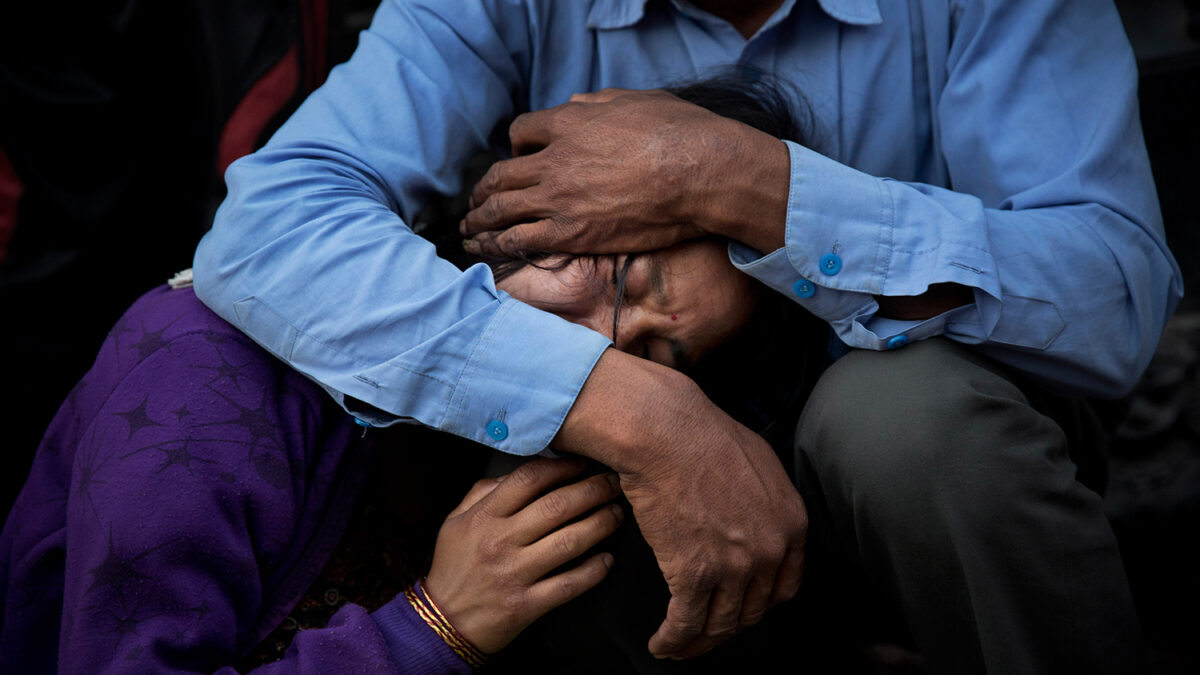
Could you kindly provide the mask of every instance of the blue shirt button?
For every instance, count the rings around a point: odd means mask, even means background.
[[[792,288],[795,295],[801,298],[807,298],[811,297],[815,294],[816,288],[814,284],[808,280],[802,278],[795,282]]]
[[[490,437],[496,441],[501,441],[508,437],[508,428],[506,424],[499,420],[492,420],[487,425],[487,432]]]
[[[838,274],[842,268],[842,261],[840,257],[835,254],[829,253],[821,257],[819,265],[821,272],[830,276]]]
[[[898,349],[908,344],[909,340],[907,336],[903,334],[892,337],[886,343],[887,348],[891,350]]]

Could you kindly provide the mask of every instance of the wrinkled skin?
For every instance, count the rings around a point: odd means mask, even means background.
[[[439,533],[432,567],[424,586],[454,627],[483,653],[493,653],[509,643],[518,633],[546,612],[578,596],[603,580],[614,561],[609,553],[599,553],[566,570],[550,576],[551,572],[575,559],[615,531],[624,517],[618,505],[604,505],[619,494],[616,477],[609,473],[562,485],[582,473],[586,465],[578,459],[551,460],[537,459],[504,477],[479,481],[446,520]]]
[[[615,344],[626,353],[610,348],[593,371],[555,444],[599,460],[617,471],[642,533],[654,551],[672,595],[666,620],[648,644],[653,654],[683,658],[703,653],[743,628],[758,622],[770,606],[792,597],[800,585],[807,520],[805,508],[770,446],[711,403],[690,379],[664,366],[686,367],[735,332],[749,318],[754,306],[753,282],[732,267],[722,241],[710,239],[689,242],[638,257],[628,267]],[[616,293],[612,271],[624,268],[624,256],[577,260],[557,269],[523,268],[498,285],[516,298],[612,336]]]

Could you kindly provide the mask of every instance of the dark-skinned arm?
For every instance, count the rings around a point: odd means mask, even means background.
[[[783,248],[790,177],[790,157],[784,142],[747,125],[713,113],[663,91],[608,90],[575,96],[565,105],[519,116],[509,131],[516,158],[495,164],[473,190],[472,207],[461,226],[471,252],[497,254],[522,250],[560,250],[575,253],[612,253],[654,250],[699,236],[716,235],[739,241],[763,253]],[[919,296],[876,296],[880,315],[900,319],[925,319],[973,301],[970,289],[956,284],[937,284]]]
[[[744,627],[757,623],[770,606],[793,597],[800,585],[808,517],[803,502],[768,444],[715,406],[688,377],[668,368],[609,348],[597,363],[555,440],[554,447],[596,459],[616,471],[643,535],[652,548],[671,592],[666,619],[648,644],[655,656],[691,657],[706,652]]]

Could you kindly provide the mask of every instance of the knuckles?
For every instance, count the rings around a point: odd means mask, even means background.
[[[488,194],[494,193],[500,190],[502,186],[502,170],[503,162],[497,162],[492,165],[478,182],[476,191],[480,197],[484,197]]]
[[[578,538],[571,530],[562,530],[555,539],[555,546],[560,554],[565,558],[574,558],[580,551],[580,547]]]
[[[499,222],[505,217],[502,193],[493,193],[486,198],[476,209],[480,218],[483,223],[494,224]]]
[[[596,505],[615,496],[616,492],[605,476],[595,476],[583,482],[581,485],[583,489],[583,500],[585,504],[592,505]]]
[[[539,462],[528,462],[520,466],[512,472],[506,480],[512,481],[521,488],[532,488],[540,485],[542,472],[545,466]]]
[[[554,580],[554,593],[560,601],[565,601],[575,597],[582,592],[574,578],[565,575],[561,575]]]
[[[765,609],[763,610],[756,610],[744,613],[739,622],[740,627],[748,627],[758,624],[765,616]]]
[[[510,547],[502,538],[495,536],[489,536],[480,541],[477,546],[478,556],[485,562],[501,562],[506,560],[510,553]]]
[[[565,518],[569,508],[568,502],[564,494],[560,491],[555,491],[549,493],[540,499],[537,504],[537,508],[540,516],[546,520],[557,522]]]
[[[529,609],[529,600],[525,591],[514,588],[512,591],[504,594],[500,603],[502,609],[506,616],[513,617],[521,617],[523,621]]]
[[[732,625],[727,625],[715,626],[710,623],[705,628],[702,633],[705,637],[710,639],[715,642],[722,642],[734,636],[737,632],[736,626]]]

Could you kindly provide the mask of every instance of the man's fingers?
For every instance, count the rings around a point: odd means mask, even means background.
[[[519,223],[540,219],[546,214],[543,191],[535,186],[530,188],[494,193],[487,197],[485,201],[469,211],[460,224],[460,233],[466,237],[485,231],[501,229]]]
[[[463,248],[469,253],[482,256],[509,257],[520,251],[534,251],[551,250],[548,246],[552,239],[545,234],[557,227],[552,220],[545,219],[511,227],[497,232],[481,232],[469,239],[463,241]]]
[[[594,587],[606,576],[614,561],[613,556],[608,553],[598,553],[577,566],[564,572],[539,581],[529,588],[526,597],[529,605],[539,616],[575,598]]]
[[[707,617],[707,613],[711,592],[702,592],[683,598],[673,594],[669,601],[666,618],[655,634],[651,637],[648,646],[650,653],[659,658],[677,655],[703,632]]]
[[[531,544],[522,553],[522,565],[528,564],[528,571],[533,572],[533,578],[539,577],[574,560],[615,532],[623,520],[623,511],[615,504],[600,509],[586,518],[556,530]]]
[[[773,606],[791,599],[799,590],[801,584],[804,565],[804,549],[800,547],[794,547],[789,549],[780,566],[770,598],[769,605]]]
[[[522,544],[534,542],[564,524],[617,497],[620,493],[619,482],[615,474],[606,473],[560,487],[542,496],[512,516],[514,540]]]
[[[754,577],[746,589],[742,603],[741,614],[737,621],[739,630],[759,623],[770,606],[774,583],[778,575],[776,574],[760,575]]]
[[[741,588],[732,589],[721,587],[714,592],[710,601],[707,621],[703,631],[697,638],[676,653],[679,658],[691,658],[705,653],[722,643],[737,633],[743,600],[744,592]]]
[[[502,477],[503,481],[490,492],[480,503],[480,507],[489,515],[497,517],[507,517],[521,510],[550,488],[579,474],[586,468],[586,464],[578,458],[569,457],[561,459],[548,459],[540,458],[525,463],[512,472]]]
[[[548,146],[553,137],[552,128],[555,117],[562,106],[521,114],[514,119],[509,128],[509,137],[511,142],[513,155],[518,156],[528,155]]]
[[[525,156],[495,162],[473,187],[468,206],[473,209],[485,202],[489,196],[501,192],[522,189],[538,184],[543,174],[541,157]]]

